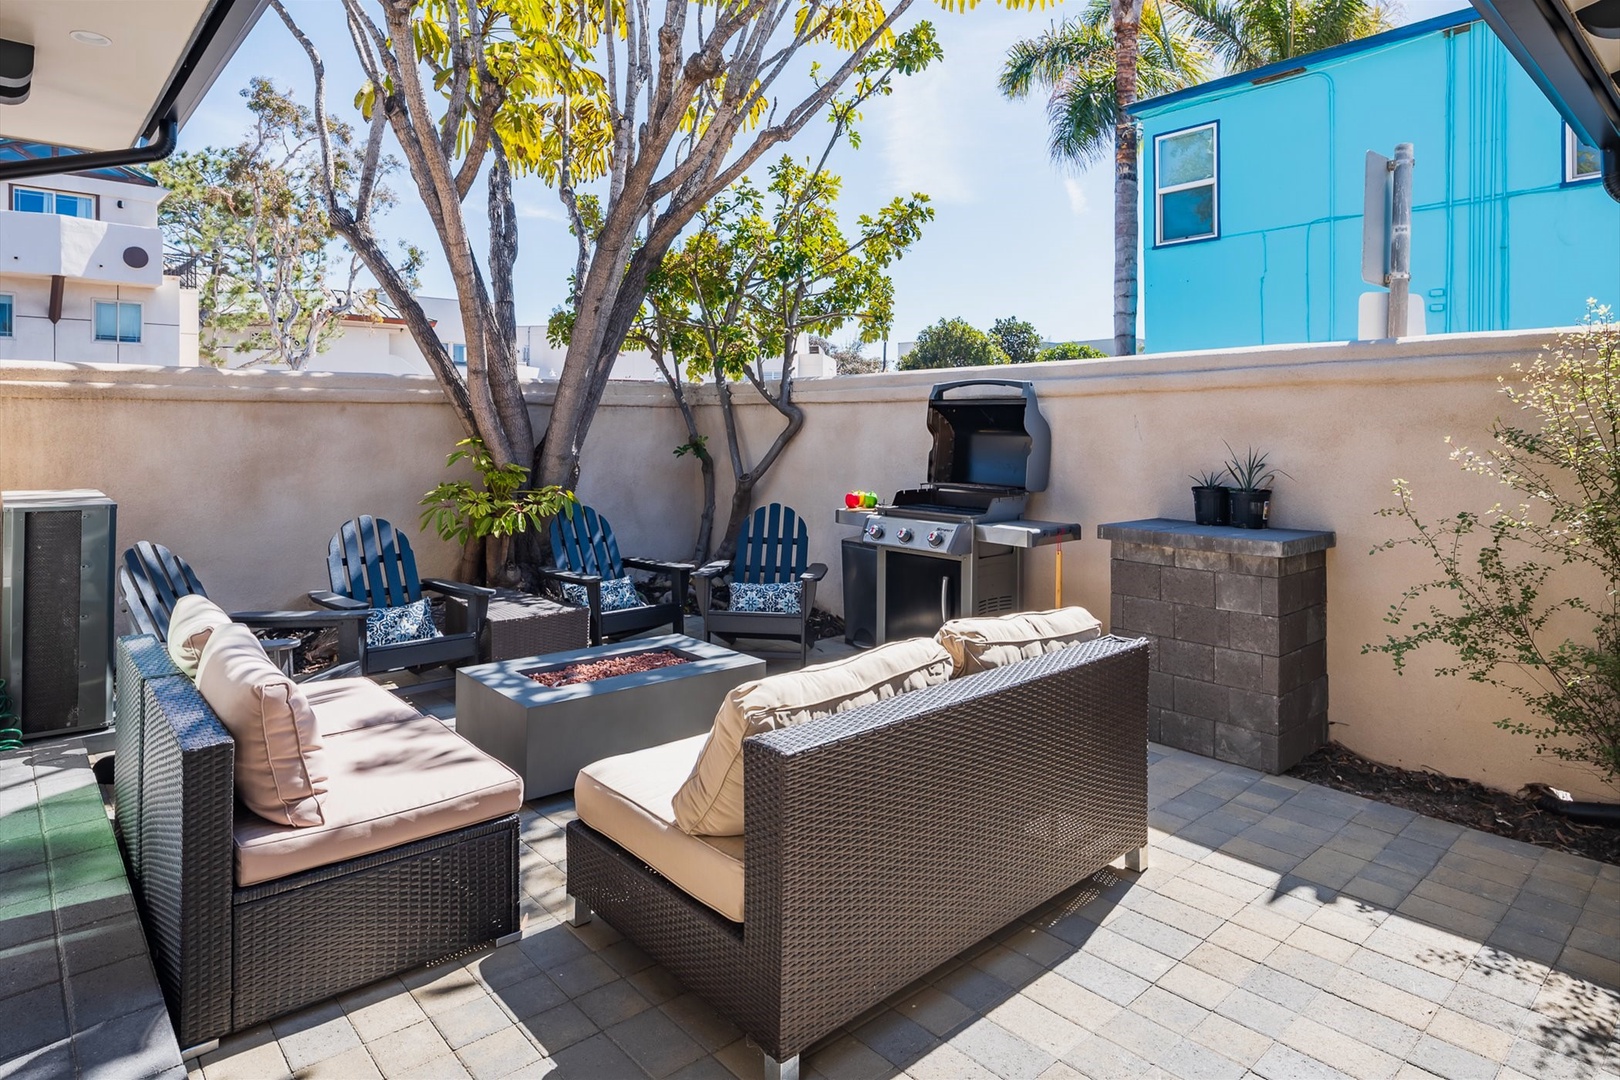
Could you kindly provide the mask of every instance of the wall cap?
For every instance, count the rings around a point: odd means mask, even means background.
[[[1335,533],[1328,531],[1270,528],[1258,530],[1223,526],[1204,526],[1182,520],[1155,518],[1098,525],[1097,536],[1106,540],[1237,555],[1280,558],[1326,550],[1335,546]]]

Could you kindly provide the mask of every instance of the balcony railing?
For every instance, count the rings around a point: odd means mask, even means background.
[[[200,254],[176,249],[165,249],[163,257],[163,272],[165,277],[176,277],[183,288],[198,288]]]

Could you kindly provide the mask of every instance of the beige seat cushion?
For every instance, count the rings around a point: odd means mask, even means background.
[[[700,735],[597,761],[579,772],[574,792],[577,815],[587,825],[618,843],[689,895],[734,922],[744,921],[744,839],[740,836],[692,837],[677,826],[671,799],[691,772],[707,737]]]
[[[955,676],[967,675],[1048,653],[1101,636],[1100,622],[1082,607],[1073,606],[1047,611],[1018,613],[1001,617],[967,618],[947,621],[935,638],[952,656]]]
[[[403,700],[368,679],[362,678],[330,679],[300,685],[315,716],[317,731],[323,741],[332,736],[361,728],[394,723],[415,718],[423,714]]]
[[[325,794],[328,775],[314,714],[299,687],[271,661],[249,628],[229,622],[213,630],[202,653],[197,676],[197,689],[232,737],[235,747],[235,786],[237,795],[246,806],[272,823],[302,827],[320,826],[323,818],[319,797]]]
[[[178,598],[172,609],[166,637],[166,647],[175,666],[188,677],[196,679],[202,652],[214,629],[231,622],[230,616],[206,596],[191,594]]]
[[[798,724],[946,681],[952,673],[951,655],[936,642],[925,637],[887,644],[851,657],[737,686],[723,701],[700,757],[672,802],[678,825],[689,834],[740,835],[743,831],[744,787],[742,741],[749,736]]]
[[[516,812],[522,801],[522,779],[434,719],[420,716],[386,725],[356,728],[328,738],[324,751],[330,774],[328,793],[321,798],[325,820],[318,828],[277,827],[253,815],[238,813],[234,829],[237,884],[246,886],[373,853]]]

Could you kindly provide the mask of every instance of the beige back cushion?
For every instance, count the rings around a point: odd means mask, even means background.
[[[724,699],[706,743],[692,771],[672,800],[676,823],[684,832],[695,835],[740,835],[743,831],[744,788],[742,742],[749,736],[806,722],[946,681],[953,667],[950,656],[936,641],[920,638],[888,644],[844,659],[737,686]]]
[[[173,606],[166,641],[167,649],[176,667],[190,678],[196,679],[201,654],[213,631],[218,627],[231,622],[230,616],[206,596],[191,594],[179,598]]]
[[[1101,636],[1100,622],[1085,609],[1077,606],[1038,612],[1025,612],[999,617],[957,619],[946,623],[935,638],[952,656],[955,676],[962,676],[1045,654]]]
[[[197,677],[198,690],[232,737],[235,747],[235,788],[240,799],[250,809],[271,822],[299,827],[321,825],[324,819],[319,797],[325,793],[328,776],[322,757],[315,716],[300,688],[269,660],[262,646],[247,627],[230,622],[214,630],[203,650]]]

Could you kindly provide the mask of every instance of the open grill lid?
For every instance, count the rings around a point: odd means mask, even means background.
[[[931,486],[993,488],[1011,492],[1037,492],[1046,490],[1049,478],[1051,432],[1038,407],[1033,383],[1025,381],[978,379],[937,384],[930,393],[927,424],[934,440],[929,456],[928,479]]]

